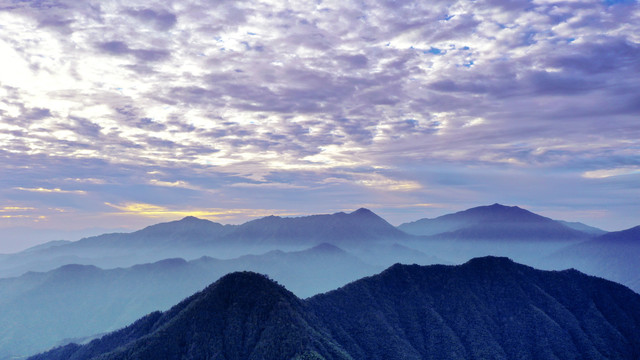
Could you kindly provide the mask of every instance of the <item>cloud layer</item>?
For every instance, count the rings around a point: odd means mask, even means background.
[[[3,167],[1,198],[7,207],[65,207],[76,213],[99,215],[119,209],[107,204],[145,203],[167,208],[283,209],[297,213],[320,212],[371,205],[394,218],[430,216],[411,204],[436,203],[451,209],[499,201],[567,215],[608,211],[601,219],[576,219],[610,227],[631,226],[638,211],[638,171],[615,171],[640,167],[640,6],[638,2],[521,0],[433,1],[426,3],[402,1],[216,1],[127,1],[18,1],[0,1],[0,160]]]

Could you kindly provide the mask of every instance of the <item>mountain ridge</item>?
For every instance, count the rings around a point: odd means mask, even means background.
[[[579,240],[589,238],[590,234],[577,230],[549,218],[534,213],[516,206],[507,206],[496,203],[492,205],[476,207],[431,219],[424,218],[410,223],[401,224],[398,228],[412,235],[427,236],[440,239],[469,240],[475,239],[484,240],[536,240],[540,241],[549,240]]]
[[[525,266],[503,257],[483,257],[455,266],[440,265],[426,266],[395,264],[378,274],[360,279],[335,290],[302,301],[281,286],[261,275],[253,273],[237,273],[228,275],[165,312],[140,319],[135,327],[124,328],[123,336],[116,339],[107,336],[83,346],[70,345],[33,357],[29,360],[111,360],[147,358],[168,359],[219,357],[229,359],[360,359],[385,360],[446,358],[451,359],[495,358],[500,359],[579,359],[636,359],[640,354],[640,296],[622,285],[586,275],[574,270],[544,271]],[[227,339],[232,346],[223,346],[220,339]]]

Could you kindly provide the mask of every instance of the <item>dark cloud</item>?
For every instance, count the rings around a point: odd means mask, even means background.
[[[21,118],[30,122],[35,121],[41,120],[52,116],[50,109],[40,108],[33,108],[25,111],[21,117]]]
[[[360,54],[355,55],[341,56],[338,58],[343,61],[348,67],[356,69],[361,68],[363,68],[367,66],[368,60],[366,56],[361,54]]]
[[[97,45],[99,49],[109,54],[114,55],[124,55],[128,54],[132,51],[125,42],[121,41],[110,41],[108,42],[100,43]]]
[[[564,94],[567,95],[574,95],[588,92],[601,85],[599,81],[590,81],[583,78],[574,77],[563,74],[559,74],[554,72],[536,71],[526,74],[526,80],[531,86],[534,91],[539,94],[552,95]]]
[[[133,55],[137,60],[141,61],[152,62],[165,60],[170,56],[170,52],[168,50],[160,49],[136,49],[130,48],[124,41],[107,41],[109,42],[98,43],[96,48],[110,55],[120,56]]]
[[[145,9],[132,9],[126,10],[126,13],[133,17],[142,21],[142,22],[151,24],[154,28],[158,30],[165,31],[169,30],[175,26],[177,22],[177,16],[174,14],[165,10],[156,10],[147,8]]]
[[[39,22],[39,27],[46,27],[67,29],[74,21],[73,19],[53,18],[45,18],[40,21]]]
[[[153,131],[162,131],[166,130],[166,125],[156,122],[153,119],[149,118],[142,118],[135,124],[140,128],[147,129]]]
[[[101,136],[101,132],[102,128],[101,126],[85,118],[71,117],[70,119],[73,123],[67,129],[72,130],[77,134],[81,135],[85,137],[93,139]]]
[[[548,63],[551,66],[558,67],[570,71],[574,70],[590,76],[601,73],[627,71],[634,73],[640,73],[640,45],[632,43],[624,39],[618,38],[605,38],[596,43],[587,42],[580,44],[567,44],[566,47],[576,48],[572,53],[564,55],[550,56]]]

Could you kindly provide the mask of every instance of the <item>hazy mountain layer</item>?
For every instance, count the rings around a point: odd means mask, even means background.
[[[362,243],[369,243],[380,240],[390,240],[405,239],[411,237],[399,230],[377,215],[367,209],[362,208],[348,214],[342,212],[330,215],[317,215],[301,217],[287,218],[271,216],[251,221],[239,226],[231,233],[225,236],[225,239],[249,243],[295,244],[306,243],[315,244],[330,241],[338,245],[352,245]]]
[[[0,277],[17,276],[29,271],[47,271],[66,264],[78,264],[93,265],[103,268],[124,267],[176,257],[194,259],[204,255],[220,258],[232,258],[251,253],[261,253],[276,249],[288,251],[297,250],[327,242],[366,253],[370,247],[414,244],[422,242],[429,242],[418,249],[431,256],[435,255],[447,261],[467,260],[472,257],[497,254],[514,257],[529,262],[529,257],[518,257],[520,250],[495,252],[495,244],[485,247],[477,241],[495,242],[563,242],[585,240],[600,230],[585,225],[569,223],[563,224],[520,208],[495,204],[490,206],[482,206],[432,219],[424,219],[395,228],[383,219],[367,209],[360,209],[351,213],[340,213],[289,218],[272,216],[250,221],[241,225],[223,225],[206,220],[188,217],[181,220],[153,225],[132,233],[114,233],[87,238],[74,242],[56,243],[33,248],[16,254],[0,256]],[[468,251],[464,251],[465,244],[449,245],[448,240],[463,241],[476,241]],[[551,246],[540,253],[541,257],[558,250],[559,246]],[[445,244],[438,244],[436,240],[444,240]]]
[[[103,270],[89,265],[69,265],[44,273],[29,273],[17,278],[0,279],[0,324],[9,324],[0,328],[0,359],[33,354],[59,344],[64,338],[77,338],[114,330],[126,325],[143,315],[155,310],[163,310],[229,272],[244,270],[252,270],[267,274],[291,289],[299,296],[306,297],[333,289],[366,275],[374,274],[384,268],[366,264],[356,257],[332,245],[323,244],[308,250],[295,252],[272,251],[263,255],[249,255],[229,260],[222,260],[205,257],[187,262],[181,259],[168,259],[156,263],[109,270]]]
[[[599,276],[622,283],[640,293],[640,226],[625,230],[607,233],[591,240],[572,245],[555,253],[547,259],[549,266],[556,266],[560,263],[569,265],[590,274]]]
[[[75,242],[63,243],[35,248],[16,254],[4,256],[0,260],[0,277],[17,276],[27,271],[47,271],[66,264],[82,264],[98,266],[104,268],[121,267],[175,257],[191,259],[206,255],[221,258],[230,258],[251,253],[260,253],[275,249],[290,250],[297,250],[327,242],[342,246],[367,248],[382,243],[390,244],[413,237],[399,230],[372,212],[366,209],[360,209],[349,214],[341,212],[334,214],[287,218],[271,216],[251,221],[241,225],[223,225],[206,220],[188,217],[181,220],[153,225],[132,233],[121,233],[107,234],[83,239]]]
[[[637,359],[640,355],[640,296],[623,286],[571,270],[558,272],[542,271],[515,263],[505,258],[486,257],[475,259],[461,266],[419,266],[395,265],[378,275],[356,281],[340,289],[303,301],[263,276],[251,273],[230,274],[164,313],[153,313],[127,328],[84,346],[69,345],[32,358],[34,360],[141,359],[386,359]]]
[[[593,236],[597,236],[602,235],[607,233],[607,231],[591,226],[585,224],[580,222],[567,222],[569,221],[555,220],[558,222],[568,227],[582,232]]]

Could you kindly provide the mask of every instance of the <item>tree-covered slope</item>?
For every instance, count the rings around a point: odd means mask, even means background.
[[[43,351],[70,338],[81,338],[118,329],[155,310],[165,310],[229,272],[248,270],[265,274],[285,285],[298,296],[307,297],[333,289],[367,275],[375,274],[385,268],[368,265],[352,254],[329,244],[323,244],[303,251],[288,252],[274,251],[259,255],[248,255],[233,259],[224,260],[205,257],[190,261],[172,259],[125,268],[103,270],[92,266],[68,265],[45,273],[29,273],[19,277],[0,280],[0,326],[0,345],[0,359],[10,359]]]
[[[263,276],[253,273],[238,273],[229,275],[166,312],[152,314],[127,328],[84,346],[71,345],[31,358],[35,360],[206,359],[360,359],[364,360],[449,359],[638,359],[640,355],[640,296],[622,285],[582,274],[575,270],[543,271],[517,264],[506,258],[486,257],[474,259],[460,266],[394,265],[380,274],[359,280],[341,288],[303,301]]]
[[[582,274],[574,270],[555,272],[541,271],[515,263],[505,258],[486,257],[474,259],[460,266],[417,266],[395,265],[378,275],[355,282],[335,291],[313,297],[309,302],[332,335],[354,358],[367,359],[637,359],[640,354],[640,296],[621,285]]]
[[[64,360],[97,359],[109,360],[132,359],[220,359],[236,360],[299,359],[351,359],[319,326],[319,322],[305,303],[283,287],[256,273],[241,272],[227,275],[201,292],[188,298],[165,313],[153,313],[124,329],[83,346],[71,345],[36,356],[30,359]]]

